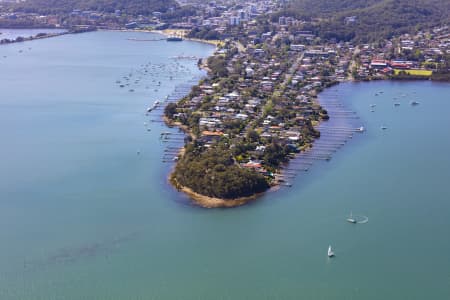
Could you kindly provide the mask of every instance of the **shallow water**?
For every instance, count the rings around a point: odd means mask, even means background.
[[[166,145],[159,140],[160,132],[168,130],[160,122],[149,122],[157,115],[145,116],[146,107],[171,93],[175,86],[201,74],[194,61],[178,61],[182,68],[170,57],[178,55],[208,56],[213,48],[200,43],[134,42],[126,38],[147,38],[145,33],[97,32],[28,42],[32,50],[19,53],[20,45],[0,46],[0,72],[0,135],[1,139],[0,200],[0,299],[381,299],[445,299],[450,297],[450,262],[446,255],[450,250],[450,209],[448,183],[450,177],[449,104],[450,85],[427,82],[386,82],[341,84],[322,93],[321,98],[339,99],[358,114],[354,126],[366,126],[365,134],[357,134],[327,162],[319,162],[292,181],[293,186],[266,195],[252,204],[238,208],[209,210],[189,205],[185,196],[173,190],[166,181],[171,165],[160,162]],[[349,224],[344,220],[351,213],[370,217],[367,224]],[[120,89],[118,79],[122,83],[131,72],[133,79],[129,86]],[[330,260],[325,256],[330,243],[337,256]],[[411,99],[421,101],[419,106],[409,106]],[[376,103],[375,112],[370,112],[370,103]],[[398,108],[393,106],[394,101],[402,102]]]

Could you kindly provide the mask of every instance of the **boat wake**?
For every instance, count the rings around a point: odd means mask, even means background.
[[[360,215],[355,215],[354,218],[356,219],[356,223],[359,224],[363,224],[368,223],[369,219],[367,216],[362,216],[364,215],[358,216]]]

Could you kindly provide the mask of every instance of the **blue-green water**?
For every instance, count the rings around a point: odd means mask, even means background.
[[[157,99],[163,99],[175,86],[201,74],[194,61],[174,61],[171,57],[177,55],[208,56],[212,50],[210,46],[197,43],[133,42],[125,39],[132,37],[145,38],[145,33],[98,32],[29,42],[32,50],[19,53],[20,45],[0,46],[0,75],[1,96],[0,101],[0,242],[0,299],[425,299],[445,299],[450,297],[450,238],[450,194],[447,181],[450,176],[449,104],[450,85],[427,82],[383,82],[339,85],[324,92],[321,97],[339,98],[360,117],[358,121],[368,129],[364,134],[357,135],[328,162],[321,162],[295,179],[292,187],[269,193],[253,204],[234,209],[207,210],[188,205],[186,197],[170,188],[166,179],[170,166],[161,162],[165,147],[159,140],[159,134],[167,129],[160,123],[150,121],[144,110]],[[367,224],[349,224],[344,220],[350,211],[369,216]],[[120,88],[116,82],[131,73],[133,78],[130,87]],[[337,257],[330,260],[325,255],[329,244],[333,245]],[[416,107],[408,105],[410,100],[421,101]],[[376,103],[375,112],[370,112],[370,103]]]

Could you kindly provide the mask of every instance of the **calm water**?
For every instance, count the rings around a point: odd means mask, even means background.
[[[1,165],[0,170],[0,299],[446,299],[450,297],[450,238],[450,194],[447,181],[450,176],[449,104],[450,85],[425,82],[383,82],[341,85],[325,91],[320,97],[338,98],[357,113],[368,132],[356,136],[328,162],[316,164],[310,171],[296,178],[292,187],[268,194],[254,204],[235,209],[209,210],[188,205],[186,199],[168,186],[166,180],[170,166],[161,162],[165,146],[159,141],[159,134],[167,129],[157,122],[149,122],[144,110],[157,99],[162,99],[178,84],[200,74],[194,61],[175,61],[169,57],[181,55],[207,56],[212,50],[210,46],[196,43],[138,42],[126,41],[130,37],[146,38],[144,33],[98,32],[29,42],[32,49],[19,53],[20,44],[0,47],[0,82],[2,93],[0,108]],[[353,225],[344,221],[350,211],[368,216],[369,223]],[[333,245],[337,256],[330,261],[325,255],[329,244]],[[116,82],[130,75],[130,86],[121,89]],[[412,108],[408,103],[417,99],[421,104]],[[375,112],[370,112],[370,103],[376,103]],[[402,102],[394,109],[393,102]]]
[[[52,34],[65,32],[68,30],[62,29],[50,29],[46,28],[40,29],[1,29],[0,27],[0,40],[3,39],[15,39],[20,36],[22,37],[26,37],[35,36],[40,33],[50,33]]]

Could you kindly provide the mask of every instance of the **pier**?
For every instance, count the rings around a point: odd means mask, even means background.
[[[281,169],[279,174],[276,174],[275,179],[281,187],[291,187],[295,178],[308,171],[316,165],[330,161],[337,152],[339,150],[355,137],[355,133],[363,133],[364,129],[358,121],[359,117],[356,113],[347,107],[340,99],[342,96],[329,90],[322,93],[319,97],[319,103],[328,113],[331,119],[321,122],[315,127],[321,133],[320,137],[314,140],[311,147],[297,154]]]

